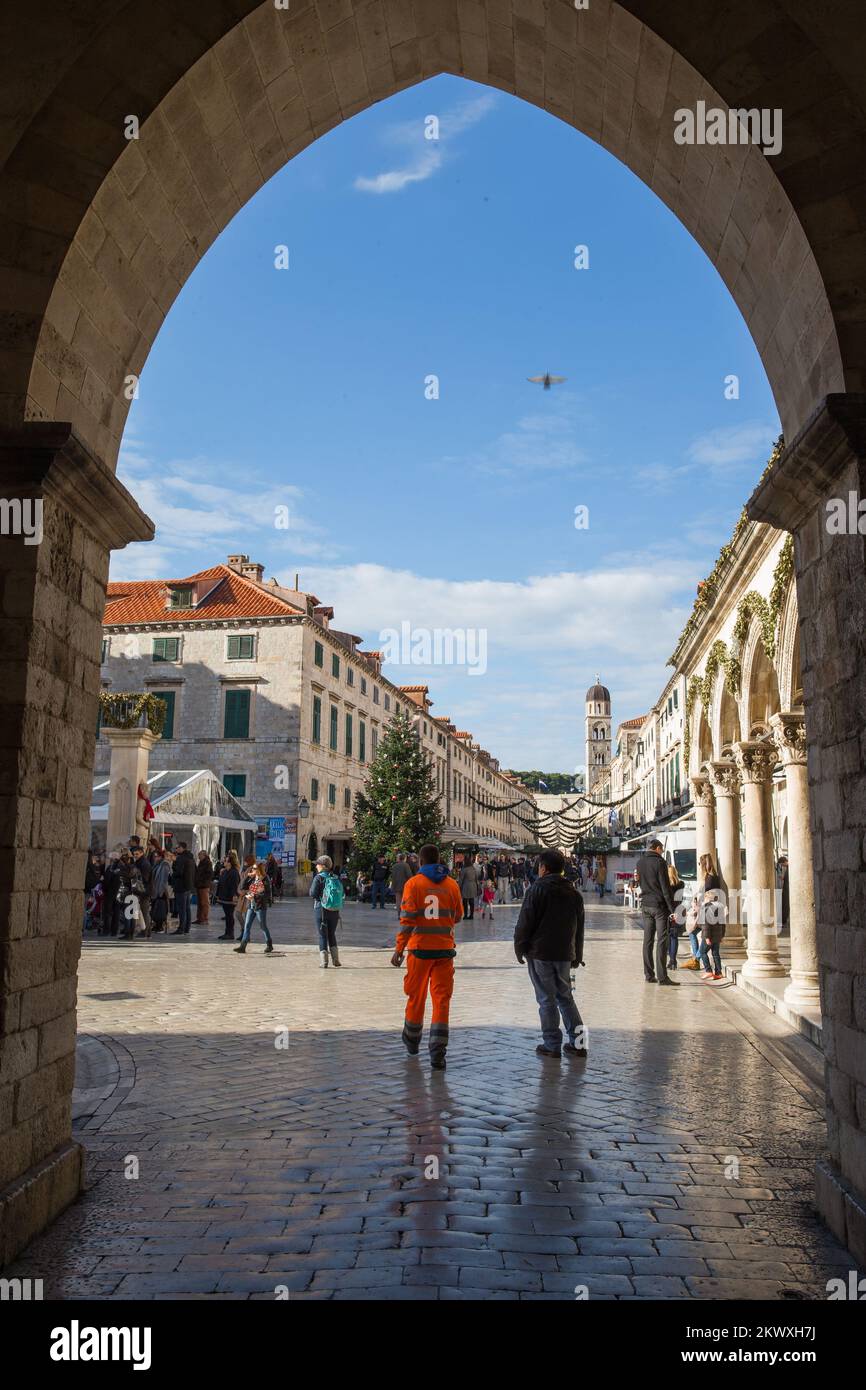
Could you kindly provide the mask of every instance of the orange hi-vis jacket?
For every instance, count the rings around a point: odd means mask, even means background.
[[[396,940],[396,950],[401,954],[408,949],[410,954],[420,959],[452,958],[456,955],[454,927],[464,917],[462,896],[455,880],[449,876],[444,864],[424,865],[404,886],[400,914],[400,928]]]

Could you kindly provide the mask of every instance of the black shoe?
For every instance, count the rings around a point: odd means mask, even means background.
[[[657,980],[655,976],[645,976],[645,982],[650,983],[657,983]]]
[[[234,948],[235,953],[240,953],[242,954],[246,952],[246,947],[244,943]]]
[[[444,1055],[440,1056],[433,1056],[430,1060],[431,1069],[446,1070],[446,1059]]]
[[[679,982],[668,979],[664,979],[656,982],[661,986],[680,987]]]
[[[229,934],[223,933],[216,938],[216,940],[223,941],[234,941],[234,936]]]
[[[406,1042],[403,1042],[407,1052],[411,1056],[418,1056],[420,1049],[420,1043],[413,1046]]]
[[[274,948],[272,942],[269,942],[266,946],[265,950],[264,950],[263,954],[269,954],[273,952]]]
[[[584,1058],[588,1056],[587,1047],[578,1047],[568,1041],[563,1047],[563,1051],[568,1054]]]
[[[543,1056],[547,1056],[558,1059],[561,1058],[561,1051],[548,1049],[543,1045],[538,1045],[535,1050],[537,1055]]]
[[[182,928],[178,927],[174,929],[168,934],[173,935],[184,934]]]

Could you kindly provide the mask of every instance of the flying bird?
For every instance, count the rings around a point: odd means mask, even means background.
[[[535,376],[527,378],[528,381],[537,384],[543,384],[543,390],[549,390],[553,384],[559,384],[567,380],[564,376],[551,375],[548,371],[543,375]]]

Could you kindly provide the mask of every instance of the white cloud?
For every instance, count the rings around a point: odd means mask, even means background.
[[[203,552],[220,559],[239,547],[250,553],[258,543],[269,548],[282,542],[293,556],[330,560],[338,559],[343,547],[332,543],[326,530],[308,519],[301,510],[302,489],[279,482],[263,484],[240,465],[216,464],[203,457],[160,463],[150,458],[140,443],[123,446],[117,475],[156,526],[156,537],[153,543],[137,544],[113,554],[111,580],[181,576],[186,566],[188,573],[203,564],[214,564],[214,558],[202,561]]]
[[[670,491],[695,473],[709,471],[711,476],[716,478],[748,468],[758,473],[768,458],[780,427],[767,422],[751,421],[735,425],[721,427],[696,438],[686,449],[684,462],[656,463],[637,468],[636,481],[654,491]]]
[[[425,133],[425,120],[403,122],[391,126],[385,133],[385,140],[406,150],[404,161],[398,166],[371,177],[359,176],[354,180],[354,188],[360,192],[383,194],[399,192],[411,184],[426,181],[442,167],[451,152],[452,142],[483,119],[494,106],[496,98],[491,94],[485,94],[466,102],[438,118],[438,139],[428,139]]]
[[[470,467],[485,473],[504,475],[517,475],[525,473],[577,471],[589,462],[589,455],[575,441],[574,436],[579,427],[579,402],[572,394],[564,394],[555,401],[551,401],[549,412],[528,414],[519,419],[513,428],[504,432],[489,444],[464,459],[446,458],[445,462]]]

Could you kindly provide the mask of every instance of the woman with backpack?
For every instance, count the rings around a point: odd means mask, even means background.
[[[272,887],[263,863],[254,863],[250,873],[244,897],[246,913],[240,944],[234,948],[235,953],[244,954],[250,937],[253,921],[257,916],[266,941],[265,954],[273,953],[273,945],[267,924],[267,911],[273,902]]]
[[[344,897],[343,885],[338,874],[333,871],[333,864],[329,856],[323,855],[316,862],[316,873],[310,887],[309,894],[314,900],[314,917],[318,932],[321,968],[328,968],[329,956],[335,967],[341,967],[336,938],[336,932]]]
[[[234,940],[234,917],[240,889],[240,876],[238,858],[233,850],[225,855],[216,890],[216,899],[223,911],[225,922],[224,933],[217,940]]]

